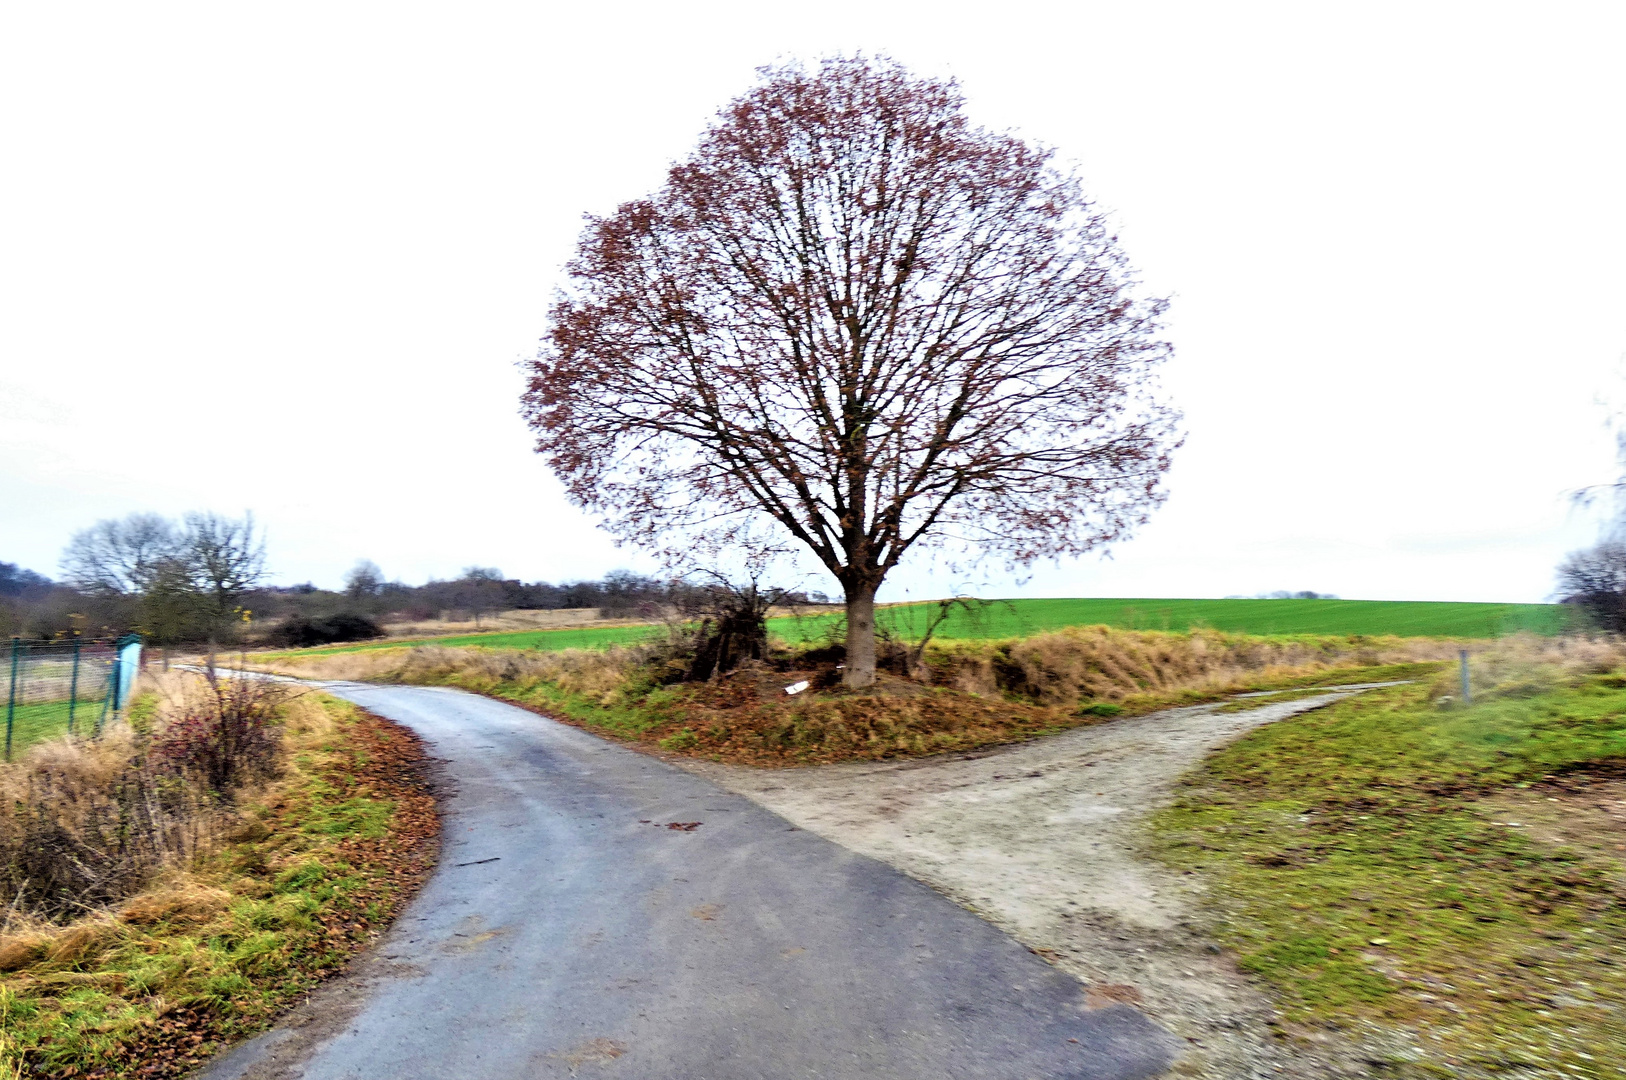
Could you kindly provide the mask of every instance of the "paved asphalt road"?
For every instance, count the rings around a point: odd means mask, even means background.
[[[1126,1005],[1086,1011],[1080,985],[974,915],[889,867],[801,830],[754,804],[661,761],[505,704],[450,689],[330,684],[329,691],[412,728],[446,761],[445,842],[438,871],[373,954],[279,1028],[241,1046],[204,1071],[208,1080],[232,1078],[636,1078],[640,1080],[778,1080],[792,1078],[1083,1080],[1154,1077],[1172,1062],[1178,1040]]]

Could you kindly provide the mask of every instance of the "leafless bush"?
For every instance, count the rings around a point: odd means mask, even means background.
[[[1558,592],[1565,602],[1577,605],[1597,628],[1614,633],[1626,632],[1626,543],[1619,539],[1608,539],[1589,549],[1570,553],[1557,569]]]
[[[150,727],[140,732],[122,723],[95,742],[63,738],[35,746],[22,761],[0,769],[0,887],[8,916],[54,919],[113,903],[133,895],[165,870],[182,866],[208,847],[231,821],[230,800],[240,785],[273,772],[279,745],[275,723],[286,696],[282,689],[259,680],[225,679],[215,681],[173,679],[168,701]]]
[[[170,703],[163,722],[155,729],[148,752],[156,768],[172,771],[203,784],[214,793],[225,794],[242,783],[268,776],[274,765],[279,744],[275,722],[289,694],[283,685],[258,678],[220,677],[211,672],[200,687],[195,679],[190,685],[191,692]]]
[[[96,744],[62,739],[37,748],[25,761],[0,773],[0,793],[8,810],[0,818],[0,878],[11,913],[55,917],[103,905],[132,894],[163,868],[188,860],[212,837],[217,827],[214,799],[162,767],[155,767],[143,752],[140,738],[127,731]]]
[[[742,583],[716,571],[701,571],[698,582],[689,581],[681,591],[674,591],[677,602],[664,641],[650,643],[673,680],[703,681],[731,671],[747,662],[764,660],[770,651],[766,621],[769,611],[791,595],[791,591],[762,585],[759,572],[748,573]]]

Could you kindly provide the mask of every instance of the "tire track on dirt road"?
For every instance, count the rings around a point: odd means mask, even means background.
[[[444,836],[441,866],[390,932],[351,973],[325,986],[276,1029],[240,1046],[200,1074],[208,1080],[302,1078],[623,1077],[641,1080],[777,1080],[790,1077],[1000,1080],[1135,1080],[1162,1072],[1178,1050],[1178,1040],[1124,1003],[1089,999],[1079,984],[985,921],[907,876],[786,821],[751,801],[662,761],[504,703],[445,688],[325,684],[324,689],[415,730],[442,761]]]

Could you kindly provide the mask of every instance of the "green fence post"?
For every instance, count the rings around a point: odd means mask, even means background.
[[[12,643],[5,740],[5,760],[10,762],[12,754],[13,728],[21,643],[21,637],[13,637]]]
[[[75,630],[74,639],[74,649],[70,685],[70,704],[68,723],[68,731],[70,735],[74,734],[77,691],[77,684],[79,673],[81,650],[81,639],[79,633]]]

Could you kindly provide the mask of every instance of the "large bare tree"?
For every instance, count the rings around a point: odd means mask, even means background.
[[[251,514],[235,520],[212,512],[188,513],[180,524],[152,513],[134,513],[121,520],[104,520],[73,535],[61,559],[66,578],[75,587],[92,595],[137,597],[139,625],[158,642],[174,642],[198,633],[212,640],[238,615],[239,603],[264,577],[265,541]]]
[[[73,535],[62,556],[62,566],[67,581],[82,592],[115,595],[140,595],[148,589],[167,565],[179,558],[184,548],[184,536],[172,521],[153,513],[133,513],[123,519],[103,520]]]
[[[223,625],[238,613],[238,603],[265,577],[265,533],[256,529],[252,512],[238,520],[211,512],[186,514],[183,538],[185,557],[195,588],[204,600],[215,623]]]
[[[1178,417],[1158,396],[1152,373],[1169,348],[1159,335],[1163,301],[1141,297],[1108,223],[1050,151],[970,124],[955,83],[916,77],[891,61],[836,57],[809,69],[793,64],[763,70],[760,84],[723,109],[688,160],[674,166],[660,191],[588,223],[523,400],[538,446],[576,503],[599,513],[620,538],[643,543],[740,540],[767,518],[805,545],[846,590],[849,687],[874,682],[876,589],[909,549],[930,543],[1024,567],[1041,558],[1081,553],[1125,537],[1159,502]]]

